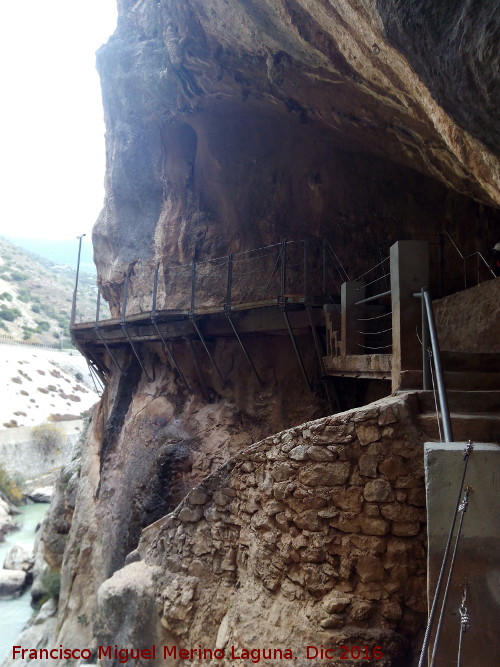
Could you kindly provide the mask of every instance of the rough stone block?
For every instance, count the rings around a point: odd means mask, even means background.
[[[422,487],[418,488],[413,488],[408,491],[407,496],[407,502],[412,505],[420,507],[425,507],[426,503],[425,489]]]
[[[190,522],[196,522],[200,520],[203,515],[203,510],[199,507],[192,508],[188,507],[183,507],[179,512],[178,517],[183,523]]]
[[[384,601],[381,606],[380,612],[383,617],[390,620],[399,620],[402,615],[402,609],[400,604],[396,601]]]
[[[386,535],[389,531],[389,523],[383,519],[379,518],[374,518],[370,517],[360,516],[358,520],[360,528],[362,533],[368,535]]]
[[[405,537],[416,536],[420,532],[420,528],[421,524],[418,522],[396,522],[395,520],[392,524],[391,532],[395,535]]]
[[[384,475],[389,479],[396,479],[396,478],[407,474],[407,467],[401,456],[390,456],[379,464],[379,469],[380,473]]]
[[[395,423],[398,421],[398,417],[395,414],[393,408],[390,406],[382,410],[378,419],[378,425],[386,425]]]
[[[390,484],[387,480],[381,479],[376,479],[369,482],[365,485],[363,493],[365,499],[370,502],[389,502],[394,500],[394,493]]]
[[[346,511],[353,511],[357,512],[361,511],[363,501],[362,503],[361,491],[360,487],[351,487],[346,489],[336,490],[332,492],[332,497],[335,505]]]
[[[314,446],[310,446],[307,450],[307,458],[314,461],[334,461],[338,458],[338,454],[329,450],[325,447]]]
[[[352,605],[350,611],[349,618],[354,621],[358,621],[367,620],[372,614],[374,612],[375,606],[374,604],[365,600],[356,600]]]
[[[358,438],[361,445],[365,446],[380,439],[381,435],[378,427],[373,424],[369,424],[361,423],[356,426],[356,434]]]
[[[422,521],[423,523],[426,519],[425,511],[416,507],[400,503],[393,503],[381,506],[381,513],[384,517],[393,521],[406,522],[417,522]]]
[[[307,445],[302,444],[295,447],[288,453],[289,458],[294,460],[301,461],[306,460],[308,457],[307,453],[309,448]]]
[[[209,497],[205,492],[200,489],[194,489],[189,493],[188,500],[191,505],[203,505],[208,501]]]
[[[362,582],[366,583],[370,582],[379,581],[384,577],[384,571],[383,564],[379,558],[375,556],[367,555],[358,558],[355,568]]]
[[[308,510],[293,517],[293,522],[300,528],[304,530],[317,531],[321,530],[321,523],[317,512],[313,510]]]
[[[285,462],[280,462],[273,466],[271,474],[274,479],[278,482],[284,481],[294,477],[296,472],[296,468],[290,464]]]
[[[350,464],[347,462],[342,462],[330,463],[326,462],[323,464],[316,464],[310,465],[300,470],[299,475],[299,481],[305,485],[314,487],[321,486],[334,486],[344,484],[348,478],[350,470]]]
[[[361,475],[369,477],[376,477],[378,473],[377,474],[377,469],[378,461],[376,456],[366,454],[360,456],[358,463],[359,467],[359,471]]]

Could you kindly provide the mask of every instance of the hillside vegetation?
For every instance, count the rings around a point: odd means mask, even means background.
[[[9,336],[17,340],[53,345],[59,343],[63,346],[70,346],[69,328],[75,277],[75,271],[66,265],[59,265],[23,250],[0,237],[0,336]],[[95,277],[80,272],[77,312],[77,321],[91,321],[95,316],[95,305],[97,293]]]

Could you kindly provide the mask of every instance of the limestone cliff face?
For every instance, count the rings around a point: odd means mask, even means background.
[[[125,275],[130,275],[128,313],[147,308],[154,266],[186,263],[289,239],[328,237],[352,277],[373,261],[372,249],[400,238],[432,234],[447,225],[465,252],[489,249],[497,240],[500,199],[494,112],[497,18],[489,4],[458,2],[438,10],[431,2],[385,3],[368,0],[119,0],[119,28],[98,56],[107,129],[106,205],[94,229],[95,256],[101,285],[115,315],[119,313]],[[305,389],[288,340],[271,336],[248,339],[251,356],[259,361],[260,385],[233,340],[219,339],[210,346],[226,381],[223,385],[204,358],[202,370],[208,384],[205,400],[195,379],[193,395],[186,392],[157,343],[141,344],[141,356],[152,377],[149,382],[129,349],[115,352],[125,374],[112,373],[91,425],[83,452],[76,497],[60,499],[64,521],[53,515],[45,542],[47,559],[63,573],[58,616],[44,642],[95,647],[101,642],[139,648],[146,642],[239,649],[279,644],[303,655],[302,642],[383,646],[383,665],[411,665],[411,645],[420,630],[425,611],[425,513],[422,506],[421,436],[414,424],[411,401],[405,397],[329,418],[325,397]],[[298,336],[309,377],[318,376],[313,345]],[[174,343],[181,367],[193,367],[186,341]],[[66,543],[62,563],[59,541]]]
[[[286,237],[330,236],[344,262],[356,273],[351,251],[353,243],[365,248],[379,241],[400,238],[405,234],[431,233],[446,225],[456,233],[465,250],[486,249],[494,240],[499,217],[487,206],[500,202],[495,124],[498,18],[489,3],[457,3],[453,9],[433,10],[433,3],[387,3],[311,0],[160,0],[121,1],[118,30],[98,55],[107,125],[107,200],[94,234],[95,252],[101,282],[112,290],[132,267],[137,279],[149,280],[155,262],[178,263],[254,247]]]

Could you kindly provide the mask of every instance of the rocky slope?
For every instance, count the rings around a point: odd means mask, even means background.
[[[397,238],[433,234],[448,225],[464,251],[487,250],[497,241],[499,192],[494,127],[498,18],[487,3],[457,3],[444,11],[427,2],[394,3],[312,0],[120,0],[118,30],[98,55],[107,127],[107,202],[93,233],[98,277],[114,314],[119,314],[125,275],[130,275],[129,312],[135,311],[151,288],[153,267],[222,255],[287,238],[329,237],[351,276],[373,262],[379,249]],[[80,472],[70,473],[71,491],[60,489],[58,510],[46,524],[41,550],[51,568],[62,571],[59,611],[44,642],[95,647],[101,642],[139,648],[145,643],[247,649],[277,644],[294,652],[302,665],[304,644],[381,645],[385,655],[378,664],[408,666],[425,611],[425,562],[420,435],[414,424],[411,402],[403,397],[328,418],[324,397],[305,391],[288,343],[279,335],[249,339],[252,357],[258,359],[263,385],[255,381],[234,342],[220,339],[210,345],[226,380],[225,386],[203,361],[210,401],[198,389],[190,396],[173,374],[159,344],[142,344],[143,361],[154,373],[149,383],[129,351],[116,352],[125,374],[111,373],[84,445]],[[183,369],[190,358],[188,342],[180,341],[175,349]],[[298,341],[311,371],[314,353],[306,339]]]
[[[54,263],[27,251],[3,238],[0,238],[0,335],[20,341],[25,340],[37,344],[70,346],[69,328],[75,277],[75,271],[68,266]],[[96,290],[95,277],[81,273],[77,315],[85,321],[92,318],[95,314]]]

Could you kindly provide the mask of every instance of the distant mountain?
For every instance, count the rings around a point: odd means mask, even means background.
[[[0,336],[9,336],[15,339],[52,345],[62,343],[69,344],[69,328],[76,271],[69,267],[69,262],[63,261],[64,255],[60,255],[60,261],[55,263],[27,251],[0,237]],[[80,272],[76,317],[76,321],[90,321],[94,319],[97,294],[96,276]]]
[[[8,235],[3,236],[13,244],[30,252],[39,257],[50,261],[56,265],[65,265],[76,270],[79,243],[77,239],[61,240],[56,241],[52,240],[33,238],[19,238]],[[90,236],[83,237],[80,265],[80,270],[91,275],[96,275],[96,269],[93,260],[93,250]]]

